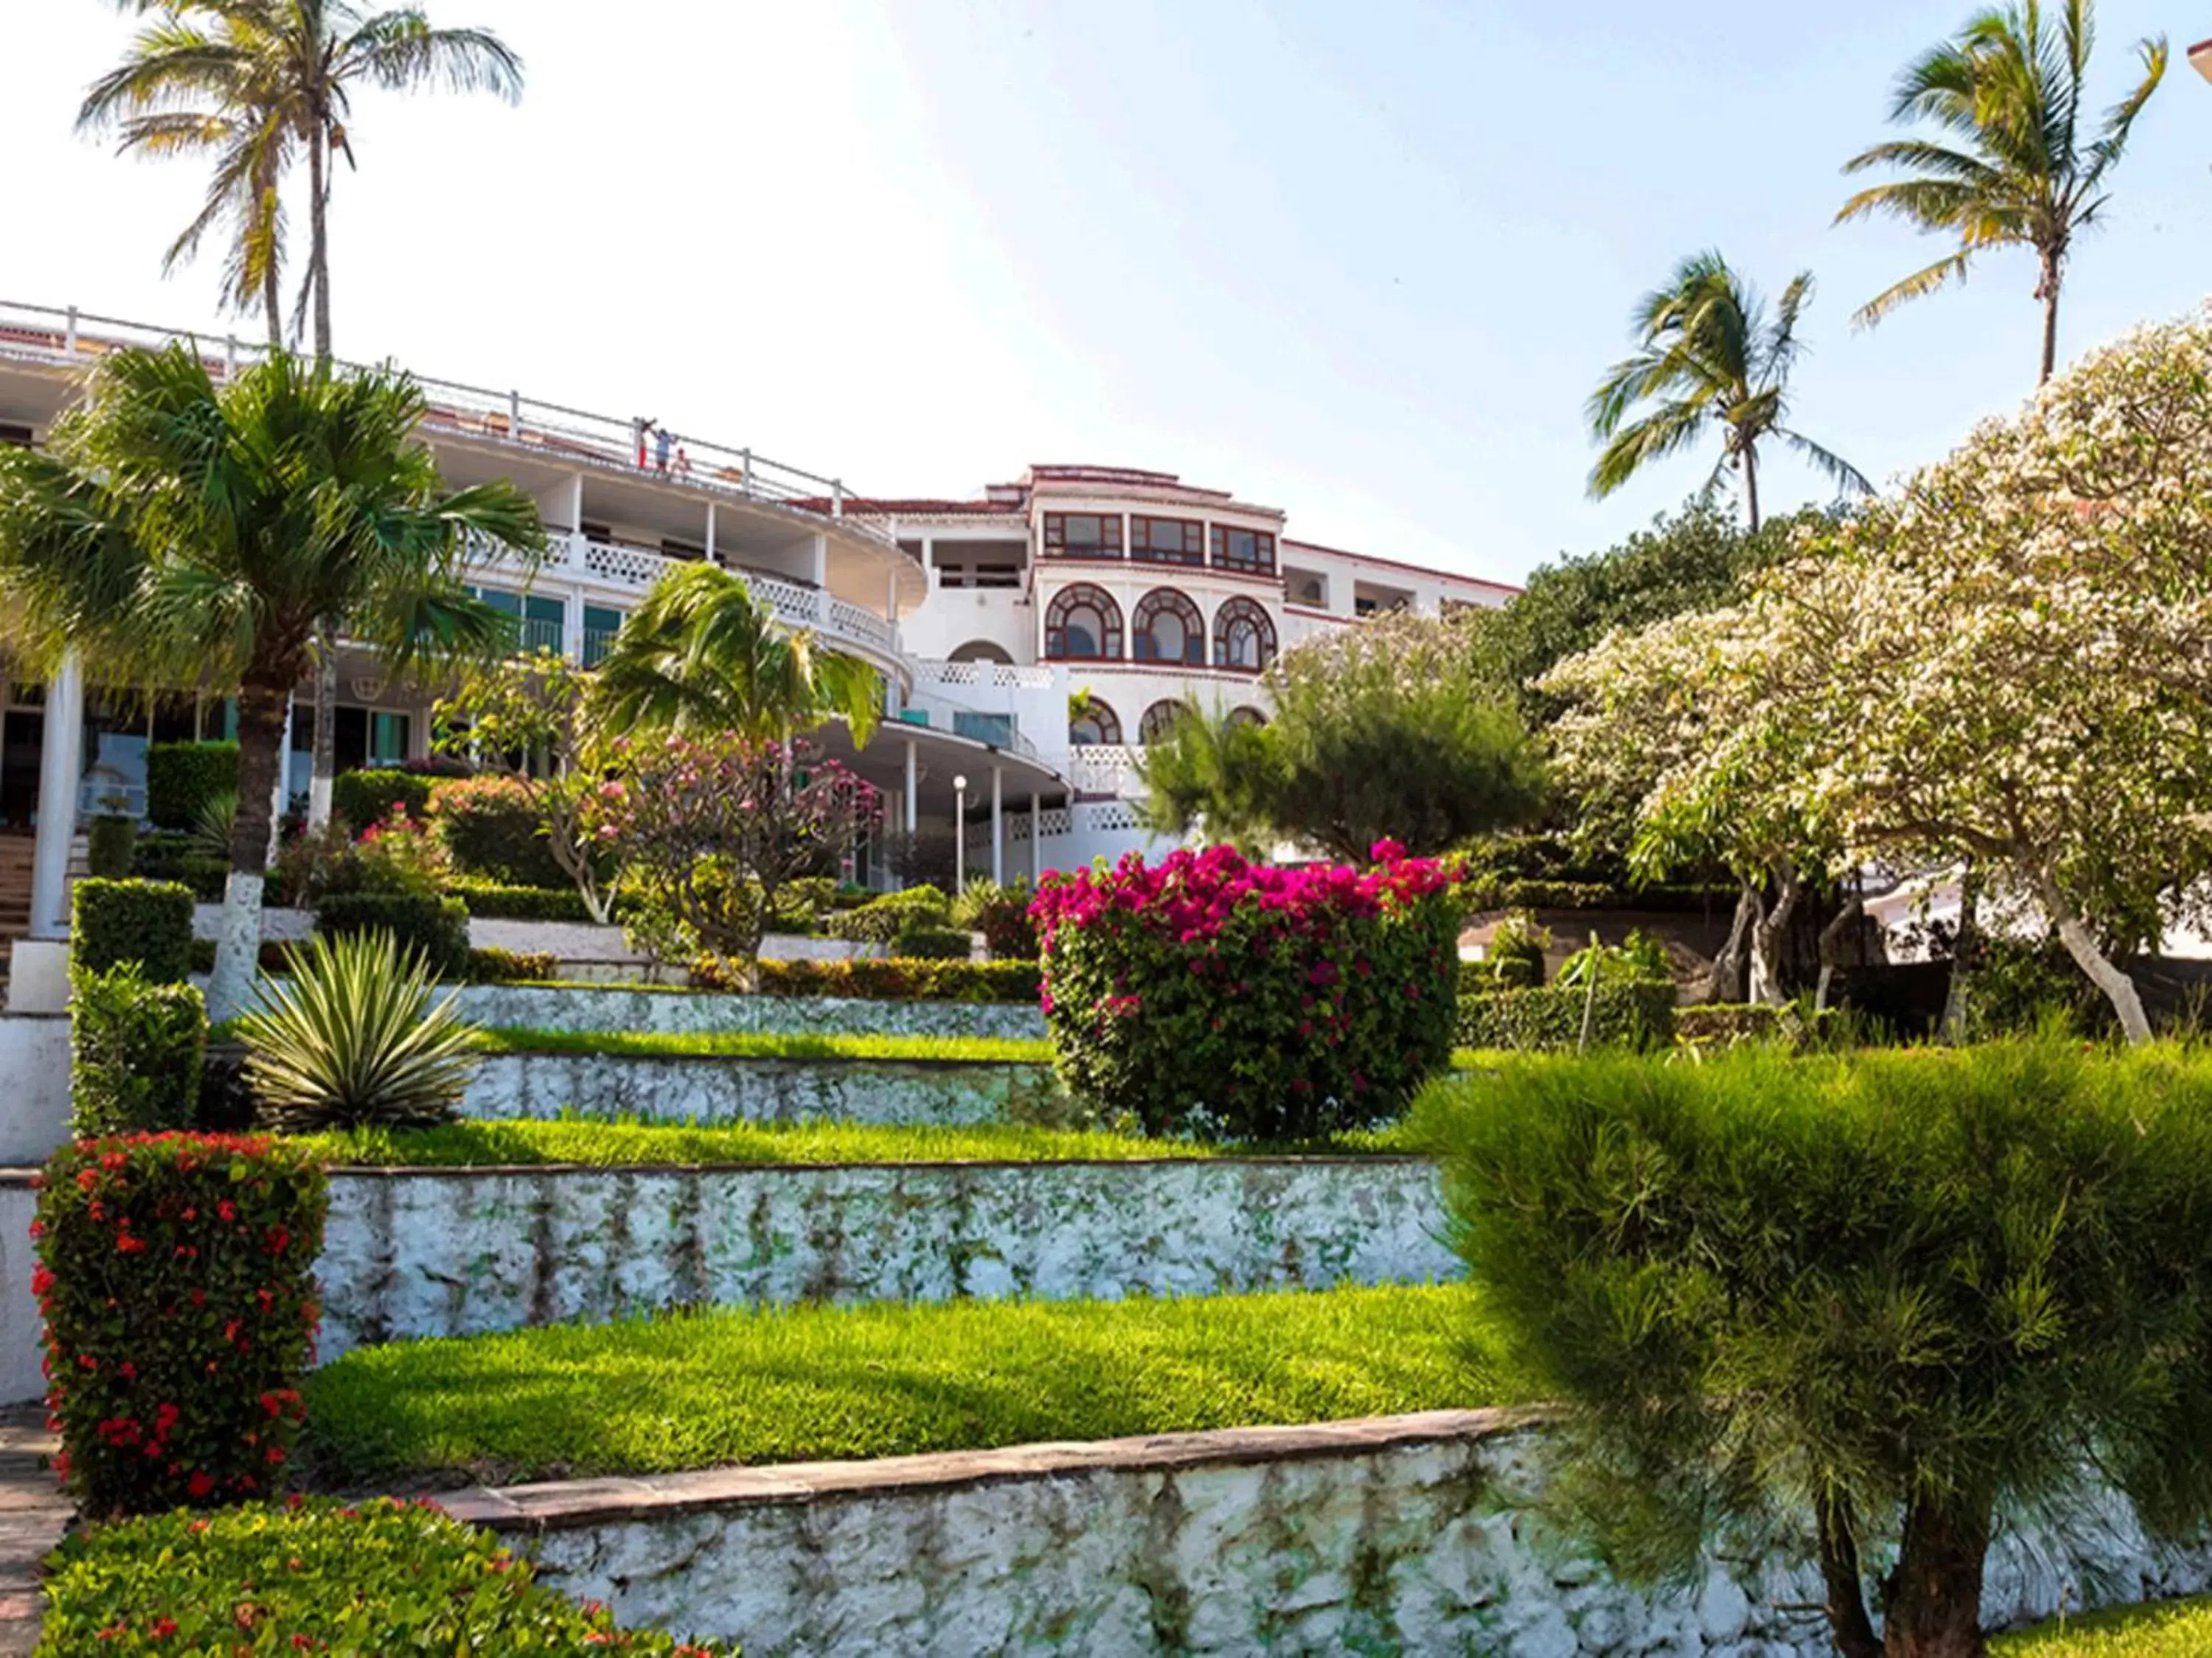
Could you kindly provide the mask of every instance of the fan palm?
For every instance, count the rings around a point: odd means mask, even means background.
[[[239,782],[222,938],[210,1000],[217,1019],[241,1005],[258,954],[262,887],[288,701],[310,663],[318,617],[339,615],[398,672],[421,660],[496,648],[508,638],[507,621],[460,586],[466,537],[479,534],[532,562],[544,539],[532,498],[507,482],[447,492],[415,433],[425,405],[413,381],[390,370],[346,375],[278,351],[218,388],[196,351],[180,344],[161,350],[120,350],[100,360],[82,405],[58,423],[46,450],[0,449],[0,609],[15,613],[24,631],[78,646],[99,670],[138,683],[234,685],[238,693]]]
[[[2133,123],[2163,77],[2168,51],[2163,37],[2138,42],[2142,76],[2121,102],[2095,119],[2085,109],[2084,80],[2095,33],[2091,0],[2061,0],[2054,27],[2037,0],[1980,12],[1959,34],[1909,64],[1898,81],[1889,116],[1893,124],[1930,123],[1939,135],[1876,143],[1844,164],[1847,174],[1891,167],[1905,175],[1864,188],[1844,203],[1837,222],[1884,215],[1958,240],[1952,253],[1891,286],[1861,309],[1856,320],[1869,326],[1905,302],[1965,277],[1975,256],[1993,247],[2021,247],[2033,250],[2039,265],[2035,297],[2045,308],[2039,381],[2054,372],[2060,295],[2074,237],[2095,222],[2108,200],[2106,180],[2125,149]]]
[[[822,648],[811,631],[788,631],[755,597],[741,576],[714,565],[694,563],[665,573],[625,621],[598,668],[592,698],[593,712],[605,728],[731,733],[750,741],[780,740],[836,716],[847,721],[857,743],[866,744],[880,717],[883,692],[879,672],[858,659]]]
[[[1762,298],[1735,273],[1718,253],[1707,251],[1682,260],[1667,285],[1642,296],[1631,319],[1639,349],[1608,371],[1586,406],[1593,433],[1605,444],[1589,481],[1592,497],[1610,496],[1648,463],[1689,447],[1716,429],[1723,440],[1723,454],[1705,491],[1709,497],[1730,467],[1740,472],[1751,532],[1759,529],[1759,446],[1770,439],[1784,445],[1846,490],[1864,492],[1871,486],[1856,467],[1787,425],[1789,379],[1802,348],[1796,326],[1814,287],[1809,271],[1792,279],[1771,317]]]

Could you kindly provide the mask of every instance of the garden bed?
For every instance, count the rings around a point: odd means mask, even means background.
[[[470,986],[459,992],[463,1015],[478,1025],[556,1030],[663,1033],[778,1032],[1040,1039],[1045,1035],[1044,1018],[1034,1001],[996,1003],[875,1000],[848,997],[738,995],[667,987],[516,984]]]

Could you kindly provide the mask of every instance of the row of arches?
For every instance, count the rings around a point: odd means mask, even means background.
[[[1043,654],[1048,661],[1123,661],[1123,614],[1114,596],[1094,584],[1077,583],[1060,589],[1048,604]],[[1173,588],[1159,588],[1143,595],[1130,618],[1128,661],[1203,667],[1207,665],[1209,631],[1198,606],[1186,594]],[[1273,662],[1278,649],[1275,625],[1263,607],[1249,596],[1235,595],[1223,601],[1215,613],[1211,631],[1212,667],[1257,674]]]
[[[1069,735],[1071,745],[1122,745],[1124,728],[1119,716],[1111,706],[1094,696],[1085,699],[1081,713],[1071,720]],[[1138,742],[1148,745],[1161,739],[1185,706],[1177,699],[1161,699],[1148,706],[1139,722]],[[1266,716],[1257,708],[1242,705],[1231,710],[1227,717],[1233,722],[1266,724]]]

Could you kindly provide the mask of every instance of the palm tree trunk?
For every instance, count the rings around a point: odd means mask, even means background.
[[[335,772],[335,718],[338,684],[337,627],[326,622],[319,631],[313,704],[315,724],[307,826],[310,833],[318,832],[328,823],[331,814]]]
[[[2043,261],[2042,278],[2037,294],[2044,302],[2045,312],[2039,387],[2048,381],[2055,371],[2057,332],[2057,322],[2062,277],[2060,267],[2056,258],[2046,255]]]
[[[241,686],[238,702],[239,783],[216,959],[208,992],[209,1017],[217,1022],[235,1016],[251,999],[261,941],[263,895],[274,811],[274,797],[283,753],[289,684],[282,675],[264,672],[252,674]]]
[[[268,343],[272,351],[282,348],[283,341],[283,315],[279,277],[276,261],[273,258],[267,261],[262,274],[261,294],[268,334]]]
[[[331,337],[326,216],[330,160],[327,151],[328,128],[319,121],[309,149],[311,204],[311,236],[309,281],[313,290],[314,347],[318,361],[327,361],[331,352]]]
[[[1758,488],[1755,443],[1747,436],[1742,444],[1741,453],[1743,465],[1743,476],[1747,508],[1749,533],[1756,536],[1760,527],[1760,512]]]

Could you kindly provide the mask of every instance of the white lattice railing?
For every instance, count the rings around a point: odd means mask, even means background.
[[[1054,682],[1054,670],[1048,666],[1029,666],[1004,663],[930,660],[914,663],[915,682],[918,689],[932,686],[979,687],[1030,690],[1050,689]]]
[[[1125,795],[1140,791],[1142,785],[1138,769],[1143,749],[1128,745],[1075,745],[1071,750],[1069,780],[1081,794]]]

